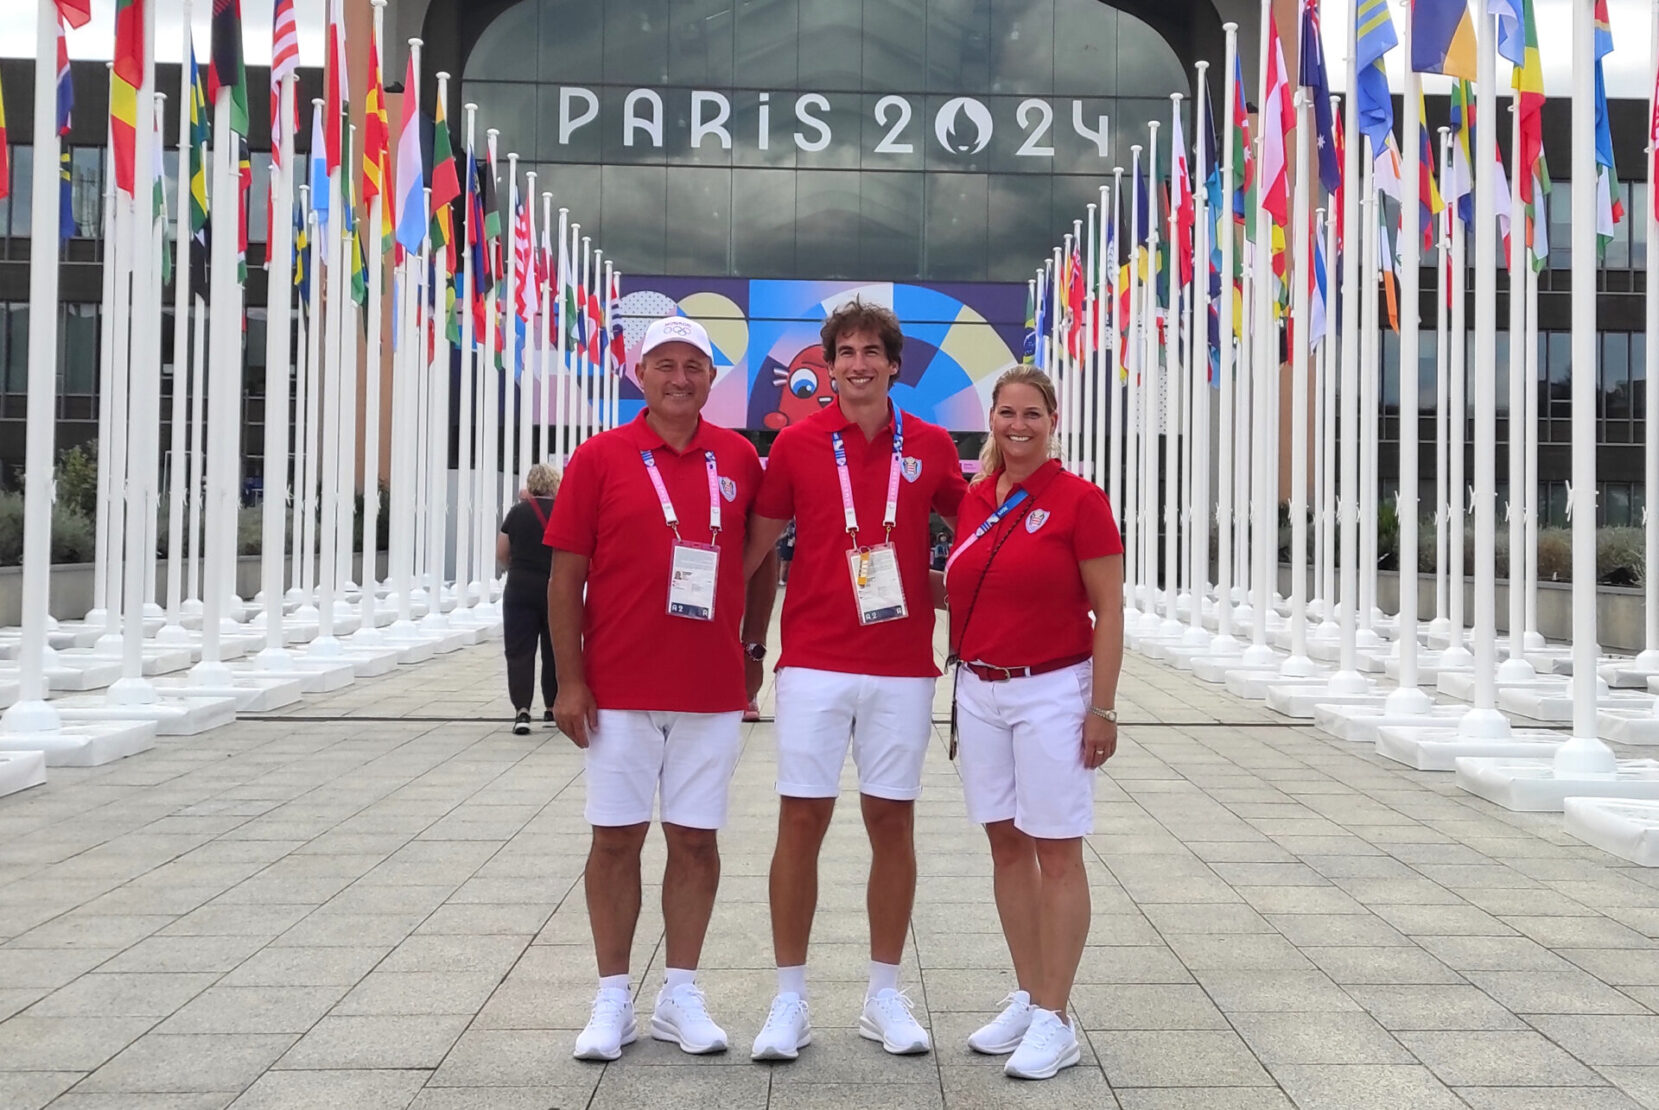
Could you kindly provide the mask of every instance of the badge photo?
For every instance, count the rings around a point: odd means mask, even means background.
[[[906,481],[913,483],[919,478],[922,470],[922,461],[919,457],[906,457],[902,458],[902,473]]]
[[[1025,528],[1027,532],[1033,534],[1043,526],[1050,517],[1049,511],[1041,509],[1035,509],[1028,514],[1025,520]]]
[[[728,477],[722,476],[719,480],[719,484],[721,495],[725,501],[729,503],[734,502],[737,494],[736,484],[734,480]]]

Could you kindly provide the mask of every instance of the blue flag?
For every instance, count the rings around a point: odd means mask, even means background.
[[[1299,82],[1312,94],[1320,181],[1327,193],[1335,193],[1342,185],[1342,168],[1337,155],[1331,97],[1320,34],[1317,0],[1304,0],[1299,67]]]

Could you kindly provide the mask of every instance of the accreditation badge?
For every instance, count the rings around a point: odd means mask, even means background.
[[[908,614],[895,548],[890,542],[879,545],[855,549],[847,553],[850,576],[860,624],[865,626],[905,618]]]
[[[720,551],[717,547],[680,541],[673,544],[667,611],[668,615],[702,621],[713,621]]]

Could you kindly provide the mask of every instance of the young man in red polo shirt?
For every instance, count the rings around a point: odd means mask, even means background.
[[[744,640],[763,644],[776,584],[775,565],[746,578],[742,563],[748,520],[763,475],[754,447],[740,436],[700,418],[714,378],[711,344],[702,325],[674,316],[649,326],[637,371],[647,407],[634,422],[585,441],[570,460],[544,539],[554,550],[548,609],[560,686],[554,709],[556,723],[586,754],[587,819],[593,830],[584,884],[600,979],[589,1022],[574,1044],[577,1059],[614,1060],[637,1036],[629,977],[629,958],[641,904],[640,857],[657,798],[668,851],[662,893],[666,938],[666,983],[656,998],[650,1033],[691,1053],[724,1051],[727,1035],[710,1017],[694,978],[719,879],[717,832],[726,819],[728,785],[740,752],[740,716],[762,677],[757,664],[746,676]]]
[[[804,968],[817,896],[817,858],[839,791],[840,773],[850,745],[858,771],[861,808],[873,852],[868,891],[872,969],[859,1032],[896,1054],[927,1052],[930,1040],[898,988],[898,971],[915,891],[913,810],[930,733],[936,668],[932,646],[934,619],[929,573],[930,511],[952,521],[966,490],[955,445],[944,430],[900,411],[888,398],[899,371],[903,336],[892,310],[855,300],[837,308],[821,329],[824,354],[837,390],[837,403],[782,431],[773,445],[749,540],[747,566],[758,566],[791,517],[796,520],[795,558],[784,605],[777,689],[779,832],[770,875],[770,901],[779,990],[751,1054],[757,1059],[793,1059],[811,1039]]]

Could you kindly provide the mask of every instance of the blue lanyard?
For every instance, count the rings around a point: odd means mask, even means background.
[[[1006,500],[965,540],[948,557],[945,572],[947,576],[953,563],[970,547],[988,533],[1015,508],[1025,501],[1028,495],[1024,488],[1017,490]]]

